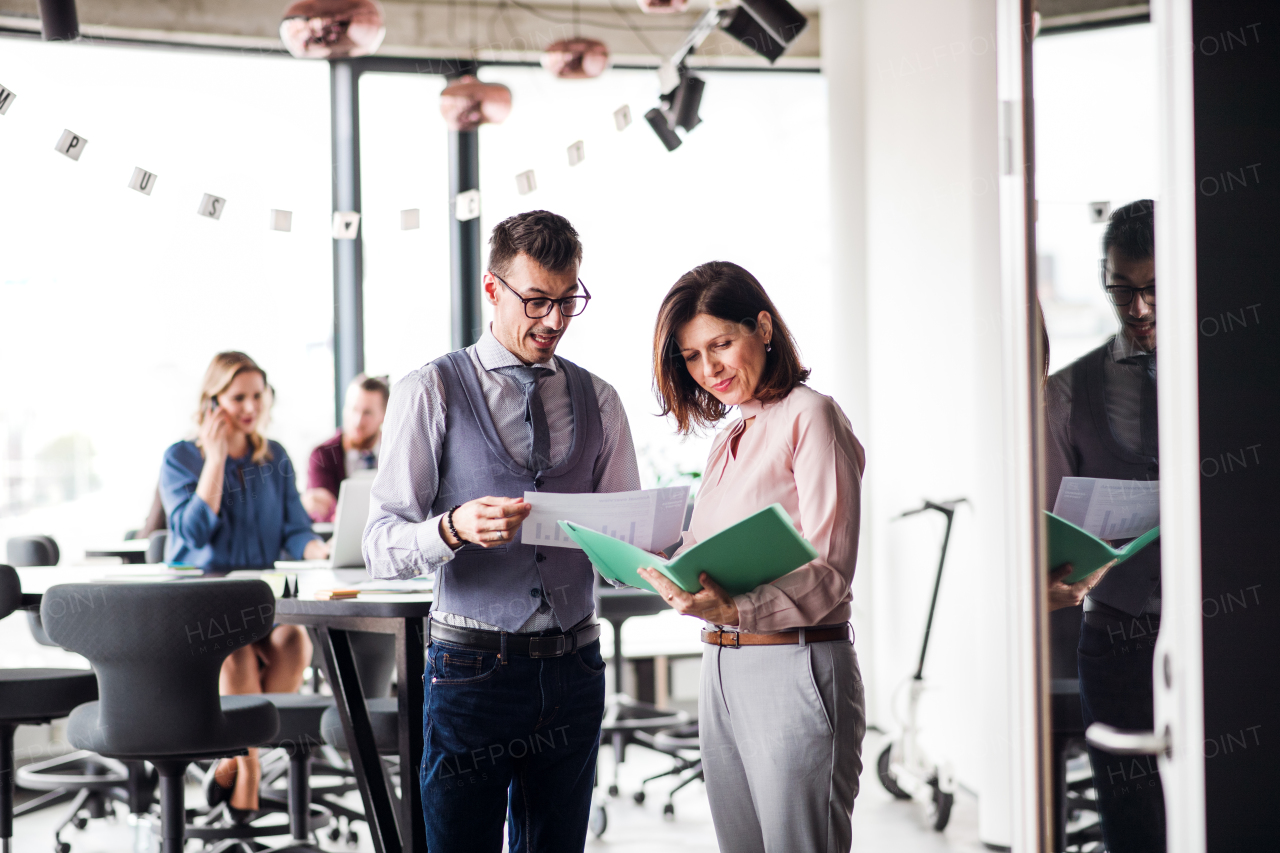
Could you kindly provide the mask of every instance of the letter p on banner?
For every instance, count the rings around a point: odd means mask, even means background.
[[[87,143],[86,139],[69,130],[65,130],[58,142],[55,146],[55,150],[65,155],[74,161],[78,161]]]

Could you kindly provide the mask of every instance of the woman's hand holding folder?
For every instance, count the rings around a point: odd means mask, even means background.
[[[731,596],[704,571],[698,576],[703,589],[695,593],[688,593],[681,589],[656,570],[649,568],[639,568],[638,573],[679,613],[696,617],[717,625],[736,626],[739,620],[738,609]]]

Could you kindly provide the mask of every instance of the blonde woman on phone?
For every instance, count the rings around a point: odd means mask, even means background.
[[[265,373],[247,354],[227,351],[216,355],[206,371],[196,417],[199,431],[195,440],[177,442],[165,451],[160,477],[160,490],[169,525],[167,562],[186,564],[211,572],[250,567],[271,567],[284,551],[291,559],[320,559],[328,556],[328,547],[311,529],[311,523],[301,503],[292,462],[282,446],[262,435],[272,399]],[[304,629],[290,625],[276,625],[267,637],[230,655],[222,667],[219,687],[224,695],[297,692],[313,649]],[[255,748],[246,756],[223,760],[213,766],[204,786],[211,806],[228,799],[236,817],[248,816],[257,809],[260,769]]]

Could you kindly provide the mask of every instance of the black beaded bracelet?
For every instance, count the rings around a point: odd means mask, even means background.
[[[462,505],[456,505],[448,511],[446,518],[446,524],[452,536],[460,542],[465,542],[467,541],[459,534],[454,525],[453,520],[453,513]]]

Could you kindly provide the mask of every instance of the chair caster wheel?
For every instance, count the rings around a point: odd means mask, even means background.
[[[349,845],[356,845],[359,841],[359,835],[355,829],[349,829],[346,835],[346,840]]]
[[[668,803],[663,806],[663,818],[668,821],[674,821],[675,815],[674,805],[672,803]]]
[[[644,791],[642,790],[636,792],[633,796],[634,802],[638,805],[642,805],[645,801],[646,796]]]
[[[55,843],[54,849],[55,853],[70,853],[71,847],[69,843],[60,841]]]
[[[329,830],[327,834],[330,841],[335,842],[340,840],[342,833],[336,826]]]
[[[601,837],[607,828],[607,813],[603,805],[593,806],[589,817],[589,828],[592,834],[597,838]]]
[[[619,788],[617,784],[611,784],[608,788],[608,794],[612,797],[617,797],[619,794]]]
[[[72,820],[72,825],[78,830],[84,830],[88,824],[88,818],[80,816],[82,817],[77,817]]]

